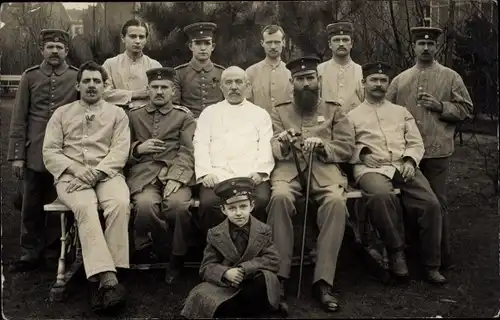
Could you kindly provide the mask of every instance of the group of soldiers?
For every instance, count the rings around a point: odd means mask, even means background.
[[[106,60],[102,66],[90,61],[76,69],[65,62],[70,36],[62,30],[50,29],[41,31],[40,46],[44,62],[23,72],[11,118],[8,156],[17,177],[23,180],[23,194],[21,232],[21,258],[11,266],[11,271],[28,271],[42,265],[47,244],[43,205],[59,197],[74,213],[78,225],[86,275],[94,289],[92,308],[96,312],[122,305],[125,299],[125,289],[116,276],[116,269],[129,267],[128,223],[132,215],[134,230],[133,257],[152,249],[169,261],[165,276],[166,283],[173,284],[179,279],[189,249],[193,244],[195,229],[214,235],[216,229],[228,237],[212,238],[216,242],[234,242],[223,252],[206,250],[203,266],[207,267],[207,255],[222,257],[217,268],[199,270],[204,282],[225,275],[232,262],[258,257],[268,248],[278,251],[279,259],[272,274],[265,273],[265,291],[272,308],[286,311],[287,282],[290,276],[294,240],[292,218],[296,213],[295,200],[307,189],[299,177],[311,167],[310,195],[318,205],[316,220],[319,231],[313,282],[314,296],[325,309],[332,312],[339,309],[339,302],[333,291],[336,264],[348,215],[345,193],[349,180],[341,166],[349,164],[354,184],[364,191],[367,211],[388,251],[390,269],[396,277],[407,278],[403,214],[416,217],[424,278],[435,284],[447,283],[441,271],[451,265],[445,186],[456,124],[471,117],[473,105],[460,75],[434,60],[441,29],[415,26],[411,30],[416,58],[416,64],[390,80],[391,65],[378,61],[361,66],[350,59],[354,29],[351,22],[336,22],[327,26],[328,44],[333,54],[331,59],[322,63],[315,57],[301,57],[285,64],[281,59],[285,33],[281,27],[272,24],[262,29],[261,43],[267,57],[245,70],[235,66],[226,68],[211,62],[216,24],[206,22],[195,23],[185,27],[193,57],[189,62],[173,68],[165,67],[142,52],[148,38],[148,28],[141,20],[132,19],[125,23],[121,31],[125,52]],[[220,228],[226,217],[231,217],[223,182],[243,176],[254,183],[231,191],[250,195],[251,206],[230,209],[252,211],[263,234],[272,233],[269,237],[254,238],[254,218],[249,228]],[[182,314],[187,317],[216,315],[218,308],[237,294],[226,281],[217,284],[227,288],[216,294],[210,286],[187,299]],[[193,194],[198,194],[200,205],[196,213],[189,210]],[[105,226],[101,227],[97,208],[104,210]],[[400,198],[391,192],[395,187],[401,190]],[[227,278],[239,279],[240,270]],[[168,229],[173,233],[171,240],[166,236]],[[294,153],[298,158],[299,171],[294,160]]]

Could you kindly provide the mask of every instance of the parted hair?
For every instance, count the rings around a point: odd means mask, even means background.
[[[284,32],[283,28],[277,25],[272,24],[270,25],[266,25],[266,26],[262,28],[261,33],[262,39],[264,35],[264,33],[273,34],[279,31],[282,33],[283,37],[285,36],[285,32]]]
[[[94,61],[90,60],[89,60],[80,65],[79,70],[77,74],[77,80],[78,84],[81,81],[82,75],[85,70],[94,71],[99,71],[101,74],[103,82],[106,82],[108,78],[108,75],[104,68],[100,65]]]
[[[146,31],[146,37],[148,37],[149,32],[147,24],[142,20],[133,18],[135,19],[131,19],[125,22],[123,26],[122,25],[121,34],[124,38],[125,37],[127,33],[129,27],[133,26],[140,27],[144,27]]]

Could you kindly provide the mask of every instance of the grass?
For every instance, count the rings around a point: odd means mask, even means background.
[[[457,148],[452,158],[449,182],[449,202],[452,234],[451,239],[456,268],[446,274],[451,283],[445,287],[439,288],[422,281],[414,266],[410,264],[412,278],[409,284],[393,286],[380,284],[370,276],[359,258],[353,254],[350,238],[346,237],[340,255],[334,289],[340,293],[341,311],[335,314],[328,314],[322,311],[311,297],[309,287],[313,270],[306,266],[302,300],[290,297],[289,302],[292,318],[429,317],[439,315],[443,317],[491,317],[497,313],[500,307],[499,244],[499,222],[497,198],[494,194],[491,180],[485,174],[483,157],[472,147],[471,136],[464,134],[465,145]],[[43,269],[29,273],[13,274],[6,271],[6,266],[19,256],[19,233],[20,213],[13,208],[12,201],[17,186],[6,158],[8,131],[12,100],[0,101],[1,153],[1,195],[3,290],[3,314],[10,319],[40,318],[47,319],[95,318],[89,309],[86,280],[82,278],[74,279],[70,285],[70,295],[64,303],[50,302],[48,294],[56,275],[56,261]],[[169,288],[163,281],[164,274],[161,270],[141,271],[126,271],[120,276],[129,293],[128,305],[122,318],[171,318],[181,310],[183,300],[189,291],[198,281],[196,269],[187,269],[180,284]],[[496,150],[497,141],[495,137],[479,136],[480,145]],[[293,268],[292,280],[297,280],[298,268]],[[292,284],[292,296],[296,291],[296,284]]]

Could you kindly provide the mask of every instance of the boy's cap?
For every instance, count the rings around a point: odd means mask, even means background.
[[[252,178],[244,177],[238,177],[225,180],[216,185],[214,189],[214,193],[223,200],[226,204],[230,204],[239,201],[246,200],[250,200],[255,187],[255,183]]]

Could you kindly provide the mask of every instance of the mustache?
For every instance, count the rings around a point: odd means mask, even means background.
[[[96,93],[97,91],[97,89],[95,88],[90,88],[86,91],[89,93]]]

